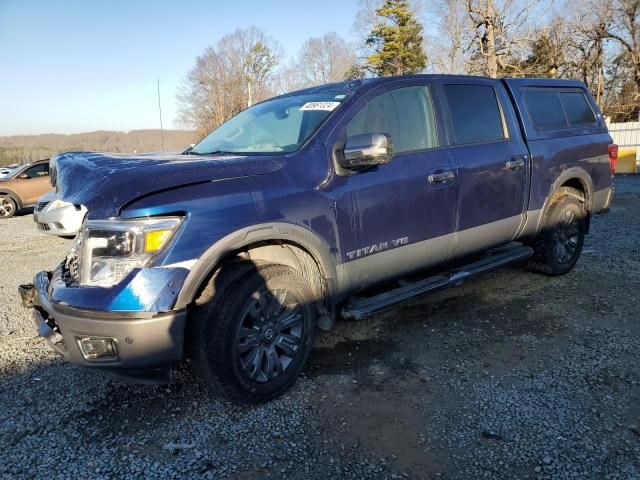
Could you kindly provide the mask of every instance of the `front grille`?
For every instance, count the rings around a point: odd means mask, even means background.
[[[81,229],[66,257],[66,259],[63,263],[63,276],[66,283],[78,283],[80,280],[80,257],[82,238],[82,229]]]
[[[77,253],[72,256],[68,257],[65,264],[69,280],[74,283],[79,282],[80,278],[80,273],[79,269],[80,263],[79,255]]]
[[[37,202],[35,206],[35,212],[39,212],[43,210],[50,202],[44,201],[42,202]]]
[[[44,223],[39,223],[38,221],[37,226],[38,230],[43,231],[50,231],[50,228],[48,224]]]

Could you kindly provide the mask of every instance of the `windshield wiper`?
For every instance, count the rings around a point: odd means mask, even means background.
[[[187,153],[190,155],[197,155],[201,156],[216,155],[238,155],[238,152],[232,152],[219,150],[201,153],[202,152],[194,152],[193,150]]]

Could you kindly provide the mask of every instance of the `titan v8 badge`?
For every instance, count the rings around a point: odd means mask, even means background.
[[[352,260],[366,256],[386,250],[399,247],[408,244],[408,237],[404,237],[388,241],[387,241],[372,245],[359,248],[357,250],[351,251],[346,254],[349,260]]]

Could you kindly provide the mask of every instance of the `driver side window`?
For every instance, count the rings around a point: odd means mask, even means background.
[[[49,175],[49,167],[48,163],[43,163],[27,169],[25,172],[26,178],[30,179]]]
[[[349,123],[346,129],[347,137],[360,134],[385,133],[390,135],[394,146],[394,153],[423,150],[434,148],[438,146],[433,105],[428,86],[415,86],[396,89],[377,96],[364,106]]]

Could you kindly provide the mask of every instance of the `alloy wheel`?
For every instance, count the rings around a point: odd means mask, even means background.
[[[563,215],[561,220],[554,231],[553,235],[554,245],[553,250],[556,261],[561,264],[566,264],[570,262],[577,253],[580,233],[580,223],[573,210],[566,210]]]
[[[243,311],[242,318],[236,341],[236,346],[239,357],[241,369],[248,378],[257,383],[264,383],[272,381],[280,377],[285,370],[289,368],[301,350],[304,331],[303,310],[291,292],[283,289],[276,289],[270,292],[266,288],[253,294]]]
[[[2,197],[4,198],[0,198],[0,217],[12,217],[15,212],[15,205],[13,201],[6,197]]]

